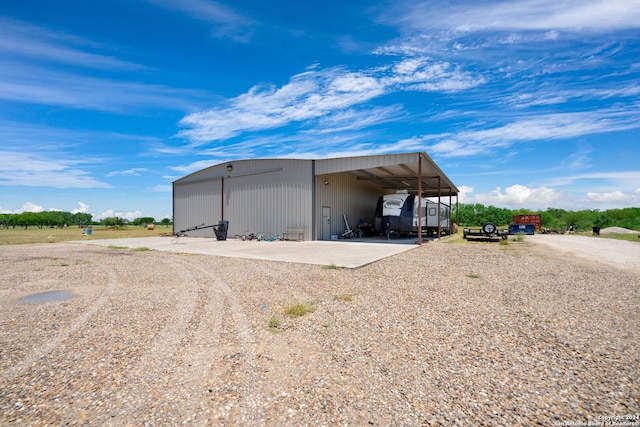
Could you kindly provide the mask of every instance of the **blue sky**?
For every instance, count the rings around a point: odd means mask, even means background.
[[[161,218],[172,215],[171,182],[207,166],[230,160],[279,157],[316,158],[426,151],[461,190],[459,201],[510,208],[608,209],[640,206],[640,0],[398,1],[292,1],[128,0],[90,1],[8,0],[0,5],[0,213],[58,210],[93,213],[95,220],[109,216]]]

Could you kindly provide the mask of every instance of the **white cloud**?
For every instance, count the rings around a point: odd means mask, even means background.
[[[487,31],[534,30],[547,32],[555,30],[562,31],[613,31],[640,27],[640,0],[570,0],[561,2],[552,0],[521,0],[516,2],[511,1],[493,2],[457,2],[440,4],[435,8],[431,2],[401,3],[402,7],[381,14],[380,20],[393,23],[404,30],[447,30],[465,33],[477,31]],[[549,34],[554,38],[554,33]]]
[[[631,205],[635,204],[638,200],[638,196],[631,194],[626,194],[621,191],[615,191],[605,193],[587,192],[587,198],[591,201],[603,204],[616,204]]]
[[[51,61],[59,63],[98,69],[133,70],[146,68],[136,64],[123,61],[108,55],[85,52],[76,46],[86,47],[95,44],[80,38],[34,26],[27,22],[17,21],[0,17],[0,50],[5,56],[33,58],[42,61]]]
[[[25,202],[22,207],[14,210],[4,209],[0,208],[0,213],[5,214],[17,214],[25,212],[34,212],[36,213],[45,211],[43,207],[32,202]],[[50,209],[51,211],[56,210],[54,209]]]
[[[20,209],[16,211],[16,213],[25,212],[43,212],[44,208],[31,202],[26,202]]]
[[[511,123],[487,129],[464,131],[455,134],[429,135],[421,137],[425,142],[435,141],[427,145],[428,152],[444,157],[459,157],[477,155],[482,153],[491,154],[494,150],[511,146],[517,143],[539,140],[553,140],[573,138],[585,135],[627,130],[640,128],[640,110],[635,107],[624,111],[615,108],[584,113],[564,113],[543,115],[536,118],[527,118],[515,120]],[[487,123],[482,123],[482,127],[487,127]]]
[[[180,121],[180,125],[187,128],[179,132],[178,136],[188,139],[193,146],[203,145],[211,141],[221,141],[237,136],[244,132],[252,132],[283,127],[292,123],[316,120],[330,120],[333,115],[354,114],[351,108],[391,92],[404,91],[423,91],[456,92],[484,83],[484,78],[463,71],[446,63],[440,63],[424,58],[412,58],[384,67],[352,72],[339,67],[321,70],[312,69],[292,77],[288,83],[279,88],[267,85],[255,86],[244,94],[228,100],[226,105],[187,115]],[[367,116],[368,112],[363,109],[362,116]]]
[[[559,176],[550,177],[545,180],[545,184],[551,186],[569,186],[576,187],[580,181],[586,181],[588,185],[592,187],[594,182],[602,181],[607,183],[608,186],[618,189],[620,191],[636,194],[640,189],[637,189],[636,183],[640,182],[640,171],[616,171],[612,172],[604,171],[598,171],[596,172],[584,173],[580,174]]]
[[[66,159],[54,159],[45,155],[37,155],[32,153],[22,152],[0,151],[0,186],[20,186],[66,188],[109,188],[110,186],[91,177],[88,172],[73,167],[77,161]]]
[[[193,19],[213,24],[218,29],[213,33],[219,37],[228,37],[239,42],[248,42],[252,33],[252,27],[257,23],[252,19],[247,17],[237,12],[233,9],[224,4],[215,1],[205,0],[148,0],[152,3],[165,8],[179,11],[187,15]]]
[[[132,221],[142,216],[142,212],[138,211],[125,211],[109,209],[97,215],[93,215],[93,220],[98,221],[111,217],[116,217],[125,219],[129,221]]]
[[[469,204],[479,203],[488,206],[504,207],[513,209],[518,208],[545,209],[550,206],[552,206],[562,199],[562,194],[552,188],[546,187],[530,187],[517,184],[502,189],[498,187],[488,193],[480,194],[473,194],[473,187],[465,186],[459,187],[460,191],[459,199],[460,203]]]
[[[162,108],[170,110],[188,110],[193,108],[194,99],[205,97],[203,92],[170,88],[165,86],[113,80],[83,76],[77,73],[70,73],[38,66],[15,63],[5,63],[0,68],[0,99],[18,102],[92,109],[103,111],[130,113],[133,108]]]
[[[90,206],[80,201],[78,201],[79,208],[74,209],[70,212],[73,214],[78,213],[88,213],[89,208]]]
[[[446,62],[437,62],[426,57],[411,57],[396,64],[391,67],[392,72],[390,76],[382,79],[381,80],[389,90],[395,86],[400,90],[410,91],[439,92],[456,92],[477,86],[486,82],[483,76],[476,76],[471,73],[462,71],[458,68]]]
[[[109,176],[108,177],[121,175],[122,176],[140,176],[142,171],[143,172],[148,172],[149,170],[145,168],[131,168],[131,169],[119,171],[114,171],[110,172],[105,176]]]

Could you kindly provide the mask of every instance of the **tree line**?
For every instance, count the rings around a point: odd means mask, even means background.
[[[640,231],[640,208],[632,208],[614,209],[602,211],[595,210],[570,211],[554,208],[549,208],[544,211],[535,211],[524,209],[514,210],[479,204],[461,204],[453,206],[452,218],[462,227],[475,227],[480,226],[489,221],[501,226],[511,224],[515,215],[526,214],[541,214],[541,227],[552,229],[566,229],[572,225],[579,230],[589,230],[593,227],[603,228],[616,226]],[[168,226],[172,223],[170,218],[165,218],[158,222],[152,217],[140,217],[131,221],[118,217],[108,217],[94,222],[91,213],[74,213],[59,211],[50,211],[46,212],[27,212],[16,214],[0,214],[0,228],[33,227],[43,228],[73,226],[84,227],[92,225],[117,226],[133,225],[138,226],[145,226],[149,224],[160,224]]]
[[[26,212],[14,214],[0,214],[0,228],[14,228],[18,227],[27,229],[28,227],[47,228],[61,228],[70,226],[85,227],[94,225],[115,226],[123,226],[128,225],[145,226],[148,224],[157,224],[170,225],[171,221],[168,217],[158,222],[152,217],[141,217],[131,221],[118,217],[108,217],[98,221],[94,221],[91,213],[73,213],[61,211],[48,211],[46,212]]]
[[[640,208],[629,208],[605,210],[606,211],[592,210],[570,211],[554,208],[548,208],[544,211],[536,211],[524,209],[514,210],[479,204],[459,204],[456,211],[456,206],[452,206],[454,222],[456,219],[459,225],[465,227],[474,227],[481,226],[487,222],[492,222],[498,225],[512,224],[514,215],[529,214],[539,214],[541,219],[541,227],[552,229],[566,229],[571,226],[580,230],[590,230],[594,227],[606,228],[615,226],[640,231]]]

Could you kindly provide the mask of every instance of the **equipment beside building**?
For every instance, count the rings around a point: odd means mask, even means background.
[[[513,220],[513,224],[520,225],[532,224],[535,231],[540,231],[541,227],[541,214],[520,214],[514,216]]]
[[[522,233],[528,235],[534,235],[535,233],[535,228],[534,224],[510,224],[509,227],[509,234],[516,235]]]

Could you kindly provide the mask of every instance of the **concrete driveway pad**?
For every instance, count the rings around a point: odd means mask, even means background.
[[[362,241],[358,240],[322,241],[244,241],[233,239],[222,241],[210,238],[182,237],[146,237],[142,238],[132,238],[76,241],[72,243],[106,246],[120,246],[130,248],[147,248],[152,250],[252,259],[323,265],[332,265],[349,268],[357,268],[387,257],[392,256],[417,247],[414,239],[385,242],[380,240]]]

